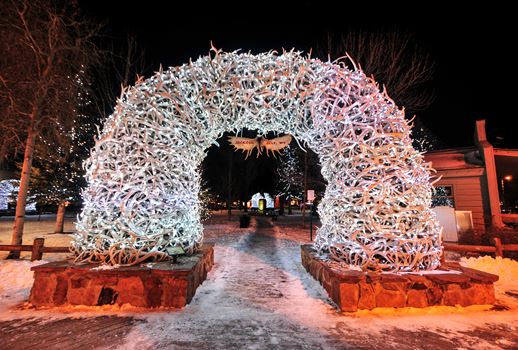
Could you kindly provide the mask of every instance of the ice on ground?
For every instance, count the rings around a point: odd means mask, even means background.
[[[264,220],[254,220],[248,229],[240,229],[237,216],[230,221],[221,215],[205,225],[206,241],[215,242],[215,265],[189,305],[181,310],[158,310],[150,312],[127,307],[72,307],[50,310],[20,310],[13,307],[27,299],[32,282],[31,263],[26,261],[0,261],[0,275],[15,274],[0,281],[0,302],[3,306],[0,318],[39,318],[47,320],[59,317],[96,317],[100,315],[130,315],[143,321],[135,326],[121,341],[120,349],[189,348],[223,348],[230,349],[253,348],[358,348],[411,349],[420,348],[415,344],[425,344],[430,348],[455,348],[510,349],[517,347],[518,299],[505,295],[506,290],[518,290],[518,263],[509,259],[478,258],[464,259],[462,265],[500,275],[500,279],[495,285],[498,304],[507,306],[499,311],[491,306],[408,308],[380,308],[352,313],[339,313],[325,291],[305,270],[300,261],[300,244],[309,242],[309,230],[301,225],[297,218],[280,219],[270,227]]]

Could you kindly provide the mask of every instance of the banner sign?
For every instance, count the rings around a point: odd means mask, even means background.
[[[270,150],[275,158],[275,152],[281,153],[279,151],[286,147],[291,143],[292,137],[291,135],[286,135],[284,136],[272,139],[266,139],[261,137],[253,138],[236,137],[232,136],[229,137],[229,142],[234,146],[235,150],[240,150],[246,153],[246,158],[252,153],[254,149],[257,149],[257,157],[262,154],[264,148],[266,151],[266,155],[269,156]]]

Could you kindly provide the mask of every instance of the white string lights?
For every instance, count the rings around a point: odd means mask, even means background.
[[[296,52],[252,54],[228,53],[213,50],[212,54],[185,65],[158,72],[152,77],[125,91],[114,112],[107,121],[86,164],[88,187],[83,193],[84,207],[79,219],[73,247],[78,261],[100,261],[113,264],[135,264],[150,258],[157,260],[168,259],[167,247],[179,246],[192,253],[201,245],[203,235],[199,214],[200,175],[197,170],[209,146],[226,131],[239,131],[244,128],[257,129],[261,135],[272,131],[289,134],[308,145],[319,155],[323,175],[328,185],[318,209],[323,226],[318,229],[315,245],[322,255],[346,264],[353,264],[369,269],[390,271],[432,269],[438,266],[441,251],[440,228],[430,208],[431,200],[430,170],[420,153],[412,148],[409,126],[402,113],[379,87],[359,69],[350,70],[341,63],[332,63],[304,57]]]

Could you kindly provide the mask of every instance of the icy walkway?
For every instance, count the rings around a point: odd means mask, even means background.
[[[100,349],[314,349],[518,349],[517,323],[518,319],[516,304],[509,304],[512,310],[494,311],[488,307],[407,309],[398,310],[386,309],[350,314],[338,313],[319,284],[308,275],[300,264],[300,246],[306,232],[282,219],[273,227],[267,218],[258,218],[256,227],[249,230],[237,229],[237,223],[207,226],[206,240],[215,242],[215,266],[191,303],[184,310],[144,313],[132,310],[106,311],[56,310],[52,311],[12,310],[0,323],[0,349],[95,349],[97,344]]]

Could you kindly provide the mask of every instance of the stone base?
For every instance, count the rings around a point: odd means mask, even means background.
[[[493,304],[495,300],[493,283],[498,280],[498,276],[461,266],[457,263],[447,263],[442,265],[439,270],[444,272],[435,271],[431,273],[424,272],[408,273],[391,273],[367,272],[339,269],[331,263],[321,260],[311,245],[301,245],[301,251],[302,263],[305,268],[315,279],[321,283],[331,298],[339,307],[343,311],[356,311],[360,309],[372,309],[376,307],[413,307],[420,308],[437,305],[461,306]]]
[[[99,267],[99,264],[87,264],[77,265],[65,261],[49,263],[33,267],[35,281],[28,301],[36,307],[47,306],[81,305],[92,306],[111,304],[121,305],[126,304],[138,307],[151,308],[161,307],[176,308],[181,308],[191,301],[198,286],[204,281],[214,262],[213,245],[205,244],[197,254],[179,257],[176,263],[169,262],[145,263],[134,266],[110,268]]]

